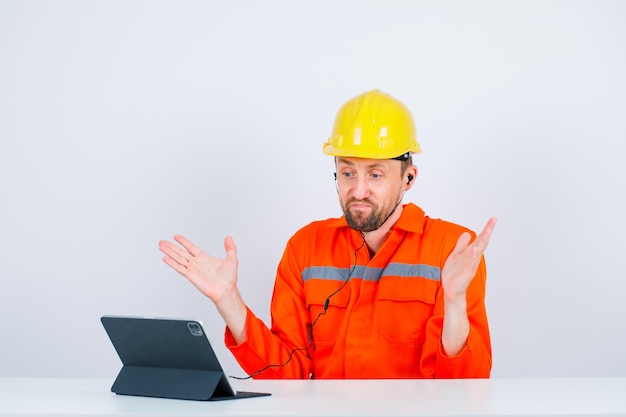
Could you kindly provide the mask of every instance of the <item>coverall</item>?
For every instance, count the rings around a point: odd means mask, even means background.
[[[318,379],[371,378],[449,378],[490,377],[492,360],[490,338],[485,304],[486,266],[483,258],[467,291],[467,307],[470,329],[466,345],[456,356],[448,357],[443,350],[441,339],[444,309],[441,269],[463,231],[475,233],[463,227],[443,220],[428,217],[420,207],[410,203],[403,206],[401,217],[392,227],[380,249],[371,258],[359,232],[350,228],[344,217],[315,221],[296,232],[288,242],[278,267],[271,304],[271,329],[248,309],[246,324],[246,340],[237,346],[227,327],[224,342],[245,371],[250,375],[269,365],[274,365],[253,377],[258,378],[314,378]]]

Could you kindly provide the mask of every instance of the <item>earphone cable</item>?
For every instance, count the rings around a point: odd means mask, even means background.
[[[347,277],[339,288],[326,297],[322,312],[319,313],[310,325],[308,331],[308,345],[305,347],[295,348],[291,350],[287,359],[283,364],[269,364],[255,372],[245,377],[230,376],[231,379],[244,380],[250,379],[270,368],[278,368],[286,366],[291,360],[294,354],[299,351],[310,349],[313,345],[313,335],[312,331],[314,326],[321,317],[326,314],[331,298],[341,291],[347,284],[350,280],[355,269],[356,269],[358,257],[357,252],[366,245],[365,236],[367,232],[359,231],[361,235],[362,241],[361,245],[354,250],[354,262],[349,272]]]

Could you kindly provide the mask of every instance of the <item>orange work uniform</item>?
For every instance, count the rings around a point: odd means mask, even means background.
[[[446,356],[441,341],[444,310],[441,271],[459,236],[467,229],[453,223],[427,217],[421,208],[410,203],[403,207],[402,215],[393,226],[377,253],[371,258],[359,232],[349,228],[344,217],[314,222],[300,229],[288,242],[278,268],[271,305],[271,330],[248,309],[246,327],[246,340],[237,346],[227,327],[225,334],[226,345],[246,372],[252,374],[270,365],[286,365],[268,367],[255,378],[448,378],[489,377],[492,363],[490,338],[485,305],[486,266],[483,258],[467,292],[467,307],[470,329],[466,345],[455,357]]]

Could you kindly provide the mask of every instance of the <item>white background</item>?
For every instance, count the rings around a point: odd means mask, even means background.
[[[311,220],[341,215],[332,179],[333,161],[321,152],[336,112],[344,100],[377,87],[404,101],[414,113],[423,152],[415,158],[420,174],[404,202],[414,201],[430,214],[480,230],[491,215],[500,219],[487,252],[488,276],[487,302],[494,353],[493,377],[626,376],[625,235],[626,145],[626,2],[612,1],[20,1],[0,1],[0,376],[114,377],[121,365],[98,319],[103,313],[195,318],[203,321],[229,374],[244,375],[223,345],[223,324],[210,301],[162,262],[157,242],[181,232],[211,254],[223,256],[223,238],[231,233],[239,247],[241,292],[252,309],[267,322],[275,269],[289,236]]]

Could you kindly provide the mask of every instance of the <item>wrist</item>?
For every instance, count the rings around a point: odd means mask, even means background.
[[[444,309],[447,313],[448,310],[452,312],[453,311],[457,311],[461,312],[466,313],[467,303],[466,298],[466,294],[452,296],[448,297],[449,296],[444,295]]]
[[[213,301],[218,311],[222,314],[231,312],[240,311],[245,308],[245,304],[237,288],[232,289],[232,290],[224,292],[220,298]]]

